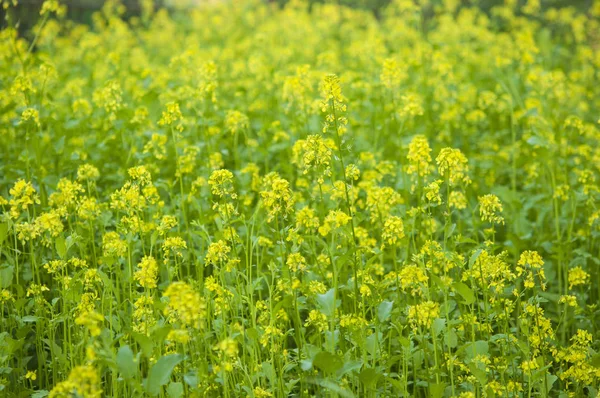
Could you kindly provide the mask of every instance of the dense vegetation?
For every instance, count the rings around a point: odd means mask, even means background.
[[[145,1],[141,16],[124,21],[122,5],[108,1],[89,26],[63,20],[64,7],[55,0],[45,1],[38,24],[24,39],[17,34],[9,0],[1,0],[8,16],[0,36],[0,389],[8,397],[192,396],[257,397],[361,396],[472,397],[597,397],[600,384],[600,83],[600,1],[587,8],[540,9],[538,1],[508,1],[486,13],[454,1],[432,2],[394,1],[377,18],[368,12],[329,4],[308,6],[295,0],[283,7],[257,2],[219,2],[171,15]]]

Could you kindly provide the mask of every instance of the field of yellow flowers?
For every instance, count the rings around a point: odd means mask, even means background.
[[[284,7],[258,1],[220,2],[180,12],[155,9],[145,0],[140,16],[124,19],[124,6],[112,0],[86,26],[64,19],[65,7],[55,0],[45,1],[38,24],[24,36],[16,32],[11,1],[1,0],[7,16],[0,34],[0,391],[2,397],[459,397],[600,397],[600,0],[584,10],[541,8],[538,1],[506,1],[485,13],[473,3],[401,0],[390,3],[377,19],[372,13],[336,5],[292,1]]]

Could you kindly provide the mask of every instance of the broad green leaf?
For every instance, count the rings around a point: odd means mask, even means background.
[[[246,337],[251,340],[254,341],[258,340],[259,339],[259,335],[257,329],[255,328],[250,328],[245,330],[246,332]]]
[[[126,345],[119,348],[116,359],[117,364],[119,371],[125,379],[130,379],[134,377],[138,370],[134,360],[134,356],[131,348],[127,345]]]
[[[393,306],[393,302],[384,300],[385,301],[382,301],[378,307],[378,313],[377,313],[379,321],[383,323],[384,322],[389,319]]]
[[[469,260],[469,268],[472,268],[482,251],[483,250],[479,249],[472,254]]]
[[[153,353],[154,345],[153,341],[147,336],[136,332],[132,332],[132,334],[131,334],[134,339],[140,346],[144,355],[148,358],[150,358],[151,357]]]
[[[184,392],[183,384],[180,382],[171,382],[168,386],[166,390],[167,390],[167,394],[169,398],[179,398],[183,396]]]
[[[377,333],[374,333],[368,336],[365,340],[365,347],[368,353],[374,356],[378,355],[379,344],[378,339],[381,340],[382,336],[381,337],[381,332]]]
[[[300,365],[300,366],[303,371],[307,371],[311,369],[312,369],[313,365],[312,360],[308,359],[304,359],[306,360],[301,360]]]
[[[10,266],[5,264],[1,266],[0,267],[0,288],[8,288],[12,283],[13,276],[14,272],[14,266]]]
[[[485,371],[477,367],[474,363],[469,363],[469,368],[471,372],[476,378],[480,384],[481,386],[485,386],[487,383],[487,375]]]
[[[331,374],[335,372],[343,367],[343,360],[337,355],[330,353],[326,351],[322,351],[317,354],[313,360],[313,365],[323,371],[324,373]]]
[[[334,382],[329,380],[321,379],[308,379],[307,382],[309,383],[316,384],[330,391],[335,393],[343,398],[355,398],[354,394],[350,391],[341,387],[341,386]]]
[[[444,328],[446,323],[446,320],[441,318],[437,318],[433,321],[432,326],[433,332],[435,337],[437,337],[441,332]]]
[[[444,337],[445,339],[445,343],[451,348],[456,348],[458,344],[458,337],[454,329],[450,329],[445,335]]]
[[[0,223],[0,243],[4,242],[5,238],[6,239],[8,232],[8,223],[6,222],[2,223]]]
[[[464,350],[466,360],[470,360],[478,355],[487,355],[489,351],[489,345],[487,341],[480,340],[472,343],[465,344],[460,350]]]
[[[65,238],[62,236],[58,236],[55,240],[55,246],[57,253],[61,259],[65,259],[66,253],[67,255],[67,250]]]
[[[447,386],[447,384],[443,382],[439,382],[441,383],[431,383],[429,386],[429,397],[432,398],[442,398],[444,397],[444,393]]]
[[[146,390],[150,395],[155,396],[159,394],[162,386],[163,386],[169,382],[173,369],[182,361],[183,357],[179,354],[171,354],[173,355],[162,356],[150,369],[146,383]]]
[[[461,282],[455,282],[453,285],[454,290],[459,293],[459,294],[463,299],[464,300],[464,304],[469,305],[475,302],[475,295],[473,291],[465,284]]]
[[[345,362],[342,368],[338,373],[338,376],[357,370],[359,370],[363,365],[363,361],[357,360],[348,360],[350,361],[345,361]]]
[[[364,385],[368,388],[372,388],[376,386],[378,380],[381,376],[381,375],[376,369],[370,368],[366,368],[361,371],[359,375],[359,379],[363,385]]]
[[[183,376],[184,380],[185,383],[190,386],[195,387],[198,385],[198,377],[196,372],[194,371],[192,371],[187,373]]]
[[[334,299],[335,301],[334,289],[330,289],[330,290],[323,294],[317,294],[317,302],[318,302],[322,312],[328,317],[333,316],[335,309],[335,304]]]

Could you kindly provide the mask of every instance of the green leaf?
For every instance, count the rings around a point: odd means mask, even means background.
[[[465,284],[461,282],[455,282],[453,285],[454,290],[459,293],[459,295],[463,298],[464,302],[463,303],[467,305],[469,305],[475,302],[475,295],[473,291]]]
[[[173,354],[171,355],[163,356],[153,365],[148,374],[146,382],[146,390],[150,395],[155,396],[159,394],[162,386],[163,386],[169,382],[173,369],[182,361],[183,357],[179,354]]]
[[[445,390],[447,386],[447,384],[443,382],[439,382],[441,383],[431,383],[429,387],[429,393],[430,398],[443,398]]]
[[[132,332],[132,336],[134,339],[140,346],[144,355],[148,358],[152,357],[154,346],[153,341],[147,336],[143,334],[135,332]]]
[[[58,254],[61,259],[65,259],[67,252],[66,242],[63,236],[58,236],[55,240],[55,247]]]
[[[600,368],[600,354],[596,354],[591,357],[590,362],[591,365],[597,368]]]
[[[81,238],[77,233],[73,233],[67,237],[65,241],[66,247],[67,253],[71,247],[81,239]]]
[[[354,398],[354,394],[350,391],[342,387],[336,383],[332,381],[323,379],[307,379],[306,381],[309,383],[318,385],[330,391],[335,393],[343,398]]]
[[[0,243],[1,243],[6,239],[8,232],[8,223],[6,222],[2,223],[0,223]]]
[[[391,301],[383,300],[378,307],[378,318],[381,323],[382,323],[389,319],[393,306],[393,302]]]
[[[480,255],[482,251],[481,249],[477,250],[476,250],[471,256],[469,260],[469,268],[472,268],[477,259]]]
[[[359,360],[350,360],[345,362],[342,368],[338,373],[338,376],[341,376],[347,373],[352,372],[356,370],[358,370],[363,366],[363,362]]]
[[[125,379],[131,379],[134,377],[138,370],[134,360],[134,356],[131,348],[127,345],[126,345],[119,348],[116,359],[117,364],[119,371]]]
[[[8,288],[12,283],[13,276],[14,272],[14,266],[13,266],[4,265],[0,266],[0,288]]]
[[[381,332],[377,333],[374,333],[368,336],[365,340],[365,347],[368,353],[374,356],[378,356],[379,345],[378,340],[381,340]]]
[[[469,368],[471,372],[476,378],[480,384],[481,386],[485,386],[487,383],[487,375],[485,371],[478,368],[474,363],[469,363]]]
[[[300,361],[300,366],[303,371],[307,371],[311,369],[312,369],[313,365],[312,360],[308,359],[306,359]]]
[[[180,382],[171,382],[167,388],[167,393],[168,397],[173,398],[178,398],[183,396],[184,392],[183,384]]]
[[[437,337],[441,332],[444,328],[446,323],[446,320],[441,318],[437,318],[433,321],[432,328],[434,333],[434,337]]]
[[[317,354],[313,360],[313,365],[320,369],[325,373],[330,374],[335,372],[343,367],[343,360],[339,356],[325,351],[322,351]]]
[[[460,349],[464,351],[466,356],[466,360],[470,360],[478,355],[487,355],[489,351],[489,346],[488,342],[481,340],[466,344]]]
[[[183,376],[184,380],[184,382],[188,385],[193,387],[197,387],[198,385],[198,377],[195,371],[190,371]]]
[[[453,348],[457,347],[458,343],[458,337],[454,329],[450,329],[445,335],[445,343],[449,346],[447,347]]]
[[[368,388],[372,388],[376,386],[377,382],[381,375],[376,369],[370,368],[366,368],[361,371],[359,375],[359,379],[364,386]]]
[[[255,328],[250,328],[245,330],[246,332],[246,337],[251,340],[253,341],[257,341],[259,339],[259,335],[257,329]]]
[[[330,290],[323,294],[317,294],[317,301],[319,304],[322,313],[328,317],[332,317],[334,313],[335,309],[335,301],[334,289],[330,289]]]
[[[444,229],[444,233],[447,238],[451,237],[456,229],[456,223],[451,223],[453,224],[447,224]]]

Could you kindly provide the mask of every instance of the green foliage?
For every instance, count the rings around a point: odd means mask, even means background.
[[[337,397],[597,397],[600,381],[600,187],[600,88],[599,3],[557,9],[536,1],[518,2],[392,1],[373,15],[370,0],[357,9],[340,4],[289,2],[283,7],[259,1],[217,2],[170,13],[142,0],[139,17],[127,18],[120,3],[107,1],[88,27],[63,20],[66,10],[56,0],[45,1],[38,25],[22,37],[16,34],[13,4],[2,2],[8,16],[0,37],[0,392],[6,397]]]

